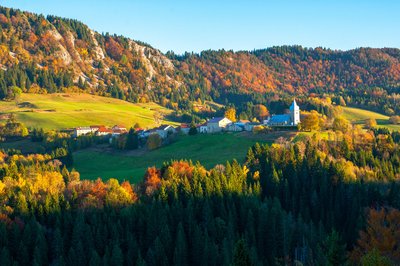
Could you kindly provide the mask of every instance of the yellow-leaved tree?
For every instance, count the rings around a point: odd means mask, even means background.
[[[233,107],[229,107],[225,112],[224,116],[233,122],[236,122],[236,109]]]

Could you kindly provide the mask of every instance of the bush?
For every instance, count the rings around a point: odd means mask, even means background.
[[[162,141],[161,137],[157,134],[152,134],[148,137],[147,144],[146,142],[148,150],[153,150],[158,148],[161,147],[162,143]]]
[[[197,129],[195,125],[191,125],[189,132],[189,135],[196,135],[198,133]]]
[[[398,116],[392,116],[389,118],[389,122],[392,124],[396,125],[400,124],[400,116],[396,115]]]
[[[373,118],[368,118],[370,119],[366,119],[365,122],[366,127],[369,129],[373,128],[377,126],[377,121]]]

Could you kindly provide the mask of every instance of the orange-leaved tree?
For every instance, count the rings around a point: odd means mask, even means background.
[[[357,242],[357,244],[350,257],[355,261],[359,261],[367,254],[375,250],[379,253],[379,255],[391,260],[394,265],[400,265],[400,211],[393,208],[382,208],[378,210],[374,209],[370,209],[368,213],[367,226],[365,230],[360,232],[360,236]]]
[[[161,171],[159,170],[155,167],[149,167],[146,172],[144,178],[143,186],[143,190],[146,194],[147,195],[151,195],[160,187],[161,183]]]

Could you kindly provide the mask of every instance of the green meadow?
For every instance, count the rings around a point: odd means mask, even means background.
[[[82,179],[95,179],[100,177],[104,180],[112,177],[121,180],[128,180],[135,183],[141,180],[147,168],[153,166],[161,167],[164,162],[183,159],[192,160],[194,163],[198,161],[207,168],[211,168],[218,164],[222,164],[233,159],[243,162],[247,152],[250,147],[255,144],[258,140],[245,137],[238,134],[200,134],[193,136],[180,136],[176,141],[171,144],[152,151],[118,152],[113,151],[107,152],[101,152],[91,149],[82,150],[74,153],[74,168],[79,171]]]
[[[137,122],[143,127],[151,127],[155,126],[154,117],[155,112],[171,113],[171,111],[154,103],[139,104],[135,104],[116,99],[86,94],[64,93],[56,94],[22,94],[18,102],[12,102],[0,101],[0,114],[14,113],[19,121],[24,123],[27,127],[40,127],[46,130],[71,128],[79,126],[100,125],[98,124],[110,126],[117,124],[122,124],[128,127]]]
[[[387,128],[391,130],[400,131],[400,125],[396,125],[390,124],[388,116],[375,112],[358,108],[346,107],[342,107],[343,111],[343,116],[350,121],[356,124],[365,124],[365,120],[370,118],[374,118],[377,122],[378,123],[378,127],[383,127]]]

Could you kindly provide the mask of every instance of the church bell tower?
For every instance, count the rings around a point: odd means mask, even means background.
[[[294,99],[289,109],[290,109],[291,123],[293,126],[297,126],[300,122],[300,109],[295,100],[296,99]]]

